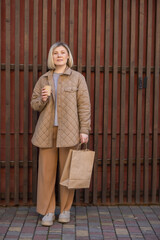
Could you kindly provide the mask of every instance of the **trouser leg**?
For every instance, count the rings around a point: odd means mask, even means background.
[[[39,156],[39,160],[38,179],[37,200],[37,212],[38,212],[43,215],[50,212],[54,212],[56,203],[55,198],[55,185],[56,177],[57,165],[58,153],[58,149],[54,147],[55,148],[47,149],[40,149]]]
[[[63,211],[67,211],[70,210],[71,206],[72,206],[74,195],[74,190],[72,189],[68,189],[67,187],[60,185],[60,208],[61,214]],[[67,158],[70,148],[59,148],[59,169],[60,179],[62,174],[64,168],[65,162]]]

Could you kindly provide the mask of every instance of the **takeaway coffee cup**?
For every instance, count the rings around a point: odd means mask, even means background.
[[[48,91],[48,96],[52,95],[51,94],[51,86],[49,85],[47,85],[43,88]]]

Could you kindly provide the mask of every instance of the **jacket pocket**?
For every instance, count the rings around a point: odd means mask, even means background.
[[[76,87],[67,87],[63,89],[65,90],[63,91],[68,92],[75,92],[79,89]]]

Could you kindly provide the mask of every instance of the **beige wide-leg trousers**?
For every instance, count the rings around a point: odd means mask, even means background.
[[[39,155],[39,160],[38,179],[37,200],[37,212],[43,215],[47,214],[48,213],[54,213],[56,205],[55,190],[56,175],[57,169],[57,163],[59,160],[59,176],[61,177],[65,163],[66,159],[71,148],[56,148],[56,146],[57,127],[54,127],[53,142],[53,148],[49,148],[45,149],[44,148],[40,148]],[[60,210],[61,212],[65,211],[70,210],[71,206],[73,202],[74,194],[74,190],[70,190],[64,186],[60,185]]]

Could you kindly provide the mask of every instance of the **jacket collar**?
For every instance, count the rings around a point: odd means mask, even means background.
[[[44,74],[43,75],[44,77],[48,77],[53,74],[53,70],[50,70]]]
[[[72,70],[70,69],[72,68],[67,67],[64,72],[63,75],[71,75]]]

